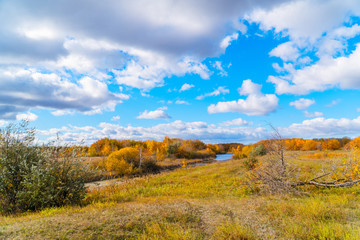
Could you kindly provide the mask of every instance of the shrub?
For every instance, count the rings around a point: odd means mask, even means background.
[[[155,160],[147,159],[143,161],[141,167],[141,172],[146,173],[152,173],[159,172],[161,169],[161,167],[157,164]]]
[[[266,155],[266,149],[263,144],[258,145],[257,147],[253,148],[250,154],[250,155],[257,156],[261,156]]]
[[[139,167],[140,161],[140,157],[139,150],[131,147],[126,147],[114,152],[110,154],[106,160],[105,166],[108,171],[113,171],[116,173],[121,175],[136,172],[138,167]]]
[[[254,155],[252,154],[250,154],[243,162],[244,165],[247,170],[251,170],[255,168],[257,163],[258,163],[258,161]]]
[[[86,192],[85,185],[86,177],[88,171],[76,156],[80,154],[73,151],[69,153],[68,148],[64,147],[37,146],[34,141],[35,137],[35,130],[28,128],[27,122],[23,122],[19,124],[12,124],[0,130],[0,205],[1,211],[6,212],[37,210],[47,207],[60,206],[68,204],[79,204],[84,197]]]

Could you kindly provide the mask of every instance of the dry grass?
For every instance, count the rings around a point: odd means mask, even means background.
[[[29,213],[18,216],[0,216],[0,238],[7,239],[360,239],[360,195],[359,186],[345,189],[327,189],[309,188],[307,196],[279,195],[253,195],[244,184],[246,175],[240,159],[226,162],[193,168],[183,169],[151,176],[134,179],[123,180],[123,184],[94,189],[86,197],[87,206],[49,209],[36,213]],[[300,153],[288,153],[294,163],[310,177],[324,165],[317,160],[302,159]]]

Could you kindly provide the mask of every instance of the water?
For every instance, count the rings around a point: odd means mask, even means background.
[[[215,160],[218,161],[224,161],[229,160],[231,159],[233,154],[231,153],[227,154],[220,154],[216,155],[216,156]]]

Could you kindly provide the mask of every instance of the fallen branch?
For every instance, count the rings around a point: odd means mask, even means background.
[[[338,180],[333,181],[335,182],[323,183],[322,183],[314,181],[308,181],[304,182],[292,183],[291,186],[294,187],[308,185],[312,185],[326,187],[345,187],[353,185],[357,183],[360,183],[360,179],[353,181],[336,184],[334,183],[341,180],[342,179],[340,179]]]

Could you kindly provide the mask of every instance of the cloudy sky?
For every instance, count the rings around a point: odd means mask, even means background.
[[[62,0],[56,1],[34,0],[1,0],[0,8],[0,125],[27,118],[37,128],[40,140],[53,139],[58,133],[66,141],[91,143],[100,138],[108,137],[119,139],[149,139],[162,140],[165,135],[187,139],[199,139],[209,142],[254,142],[268,137],[271,131],[270,124],[277,128],[283,136],[308,138],[325,137],[360,136],[360,4],[358,0],[301,0],[297,1],[239,0],[136,0],[132,1],[110,0]]]

